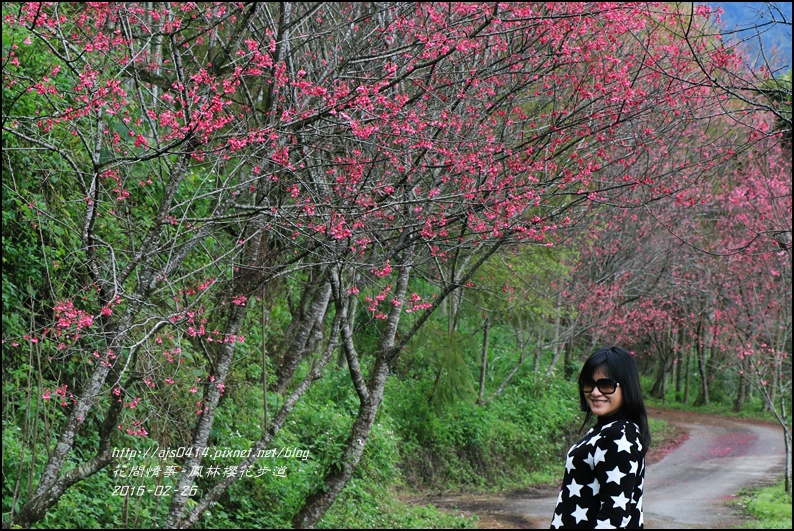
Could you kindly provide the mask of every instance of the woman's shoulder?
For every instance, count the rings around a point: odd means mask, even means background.
[[[601,428],[599,433],[602,437],[615,438],[621,438],[625,436],[628,438],[638,438],[640,433],[640,429],[638,425],[629,419],[623,418],[619,418],[614,420],[608,421],[601,425]]]
[[[596,445],[605,450],[613,449],[617,444],[618,453],[625,451],[630,455],[636,452],[642,453],[643,447],[641,440],[639,427],[629,419],[620,418],[613,421],[608,421],[601,426],[601,430],[597,436],[597,441]]]

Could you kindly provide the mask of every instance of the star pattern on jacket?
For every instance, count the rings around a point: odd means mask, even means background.
[[[570,528],[623,529],[644,527],[642,504],[645,467],[643,450],[638,426],[625,418],[598,424],[589,430],[582,439],[571,447],[567,455],[564,477],[551,524],[551,529]]]

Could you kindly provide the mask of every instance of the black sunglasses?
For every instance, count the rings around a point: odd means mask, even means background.
[[[614,393],[620,385],[619,383],[609,378],[601,378],[596,381],[590,378],[578,380],[583,392],[588,393],[592,392],[596,386],[602,394],[609,395]]]

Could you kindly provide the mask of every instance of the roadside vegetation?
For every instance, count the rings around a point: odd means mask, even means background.
[[[748,520],[742,528],[753,529],[791,529],[792,523],[792,493],[786,493],[782,480],[775,484],[765,487],[753,489],[747,489],[740,491],[738,499],[733,502],[744,510]]]

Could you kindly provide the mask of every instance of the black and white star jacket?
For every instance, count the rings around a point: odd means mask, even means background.
[[[568,453],[563,481],[550,529],[644,529],[642,502],[645,467],[639,427],[628,419],[608,419],[598,422],[582,439],[571,447]]]

